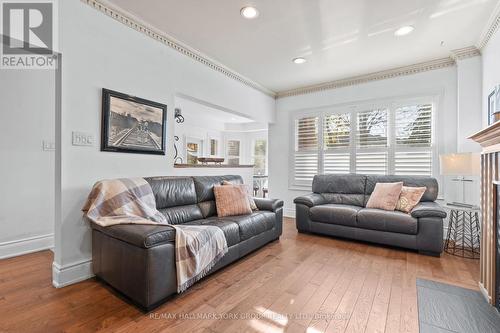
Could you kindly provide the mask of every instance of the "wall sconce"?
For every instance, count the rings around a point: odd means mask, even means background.
[[[182,115],[182,110],[179,108],[175,108],[174,112],[174,116],[177,123],[183,123],[185,120],[183,116]]]
[[[183,162],[183,161],[182,157],[178,156],[178,150],[176,144],[179,140],[179,138],[176,134],[174,137],[174,148],[175,152],[174,159],[174,164],[178,164],[178,161],[181,165]],[[183,116],[182,117],[182,112],[180,108],[175,108],[174,111],[174,115],[176,123],[181,124],[179,123],[184,123],[185,120]]]

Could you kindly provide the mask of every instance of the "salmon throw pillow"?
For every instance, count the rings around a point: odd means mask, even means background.
[[[380,209],[390,211],[394,211],[395,209],[401,193],[403,185],[403,182],[398,182],[396,183],[377,183],[367,203],[366,207]]]
[[[396,210],[401,211],[406,213],[410,213],[413,208],[419,203],[427,188],[425,187],[409,187],[403,186],[399,199],[396,206]]]
[[[220,217],[243,215],[251,214],[252,212],[248,199],[247,194],[243,188],[239,186],[233,185],[216,185],[213,190],[214,190],[217,211],[217,215]]]
[[[229,181],[225,180],[222,183],[222,185],[232,185],[242,187],[247,194],[248,200],[252,211],[257,211],[258,209],[254,199],[253,200],[252,194],[252,190],[249,185],[243,184],[234,184]]]

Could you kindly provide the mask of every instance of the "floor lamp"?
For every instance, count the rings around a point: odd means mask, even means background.
[[[462,198],[461,202],[452,202],[451,204],[462,207],[472,208],[474,205],[466,203],[465,196],[465,184],[473,182],[473,179],[467,178],[467,177],[480,175],[480,153],[456,153],[454,154],[450,154],[440,155],[440,170],[441,175],[450,176],[456,176],[453,181],[462,183]]]

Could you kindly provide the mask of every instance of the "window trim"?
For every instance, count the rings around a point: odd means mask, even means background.
[[[395,135],[395,111],[397,107],[407,106],[414,104],[432,104],[432,130],[431,135],[432,139],[430,151],[432,158],[431,175],[436,178],[439,173],[438,167],[439,151],[439,147],[437,131],[439,112],[441,107],[442,93],[407,96],[403,96],[374,100],[337,104],[308,109],[296,110],[290,118],[289,127],[290,131],[289,134],[290,140],[288,161],[290,166],[288,183],[291,190],[297,190],[310,189],[311,183],[299,182],[295,181],[295,168],[294,159],[296,151],[295,150],[296,131],[295,124],[298,119],[306,117],[318,117],[318,123],[320,127],[318,130],[318,174],[324,174],[324,152],[330,152],[341,153],[342,151],[350,153],[350,173],[355,173],[355,161],[357,148],[354,144],[350,144],[349,148],[341,149],[332,149],[324,150],[323,134],[323,122],[326,115],[346,113],[350,113],[351,128],[357,128],[357,113],[364,110],[383,108],[388,109],[388,147],[383,149],[377,148],[364,148],[363,152],[378,151],[387,151],[388,155],[388,167],[387,174],[394,174],[394,163],[390,163],[390,158],[394,159],[396,151],[402,151],[397,149],[395,144],[396,140]],[[429,149],[424,147],[409,147],[409,151],[428,151]],[[355,139],[356,131],[350,131],[350,142]]]

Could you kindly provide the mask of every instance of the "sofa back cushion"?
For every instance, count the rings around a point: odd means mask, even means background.
[[[237,175],[227,175],[223,176],[197,176],[193,177],[196,192],[197,200],[197,204],[202,214],[203,218],[206,218],[212,216],[217,215],[217,210],[215,202],[215,198],[213,188],[217,185],[221,185],[223,181],[227,181],[236,184],[243,184],[243,180],[241,176]]]
[[[434,202],[437,198],[439,189],[437,180],[435,178],[422,176],[384,176],[382,175],[378,176],[372,175],[374,176],[367,176],[366,183],[366,198],[365,205],[374,189],[377,183],[386,183],[403,182],[403,186],[416,187],[425,187],[427,188],[425,192],[419,202]]]
[[[197,199],[195,187],[192,177],[175,177],[164,176],[160,177],[149,177],[145,178],[150,185],[154,194],[157,208],[166,218],[169,224],[179,224],[203,218],[201,211],[197,204]]]
[[[313,180],[312,189],[313,192],[321,194],[329,204],[344,204],[364,207],[365,201],[365,197],[366,175],[360,175],[351,174],[345,175],[334,175],[330,174],[328,175],[316,175]]]
[[[157,209],[162,209],[172,207],[195,204],[197,203],[197,199],[194,182],[192,177],[175,177],[164,176],[160,177],[149,177],[145,179],[151,186],[156,202]]]
[[[312,187],[312,192],[321,194],[329,204],[344,204],[365,207],[368,200],[375,187],[376,183],[380,183],[403,182],[404,186],[419,187],[425,187],[427,188],[420,201],[423,202],[432,202],[436,200],[438,195],[438,184],[436,178],[421,176],[395,176],[371,175],[351,174],[337,175],[330,174],[326,175],[316,175],[313,180]]]

